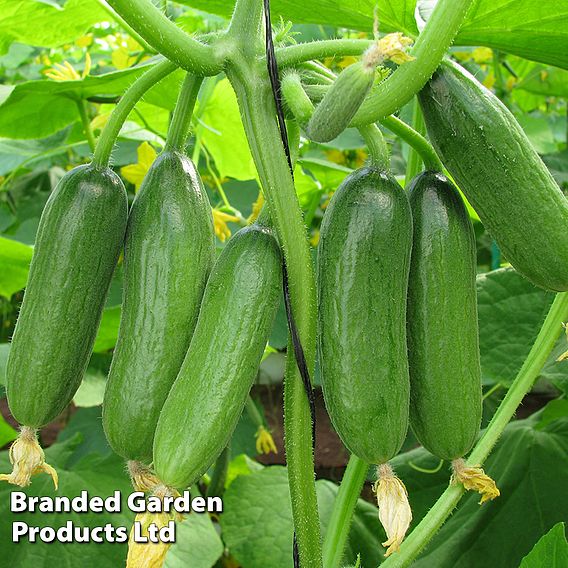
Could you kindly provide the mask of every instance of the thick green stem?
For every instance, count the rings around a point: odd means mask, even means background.
[[[405,177],[405,186],[408,186],[413,178],[420,172],[422,164],[422,158],[419,152],[414,147],[409,145],[409,149]],[[415,131],[422,136],[425,134],[425,126],[423,117],[417,98],[414,99],[413,107],[412,126]]]
[[[203,78],[188,73],[185,78],[180,91],[177,101],[172,120],[169,127],[166,142],[166,149],[175,150],[182,150],[185,146],[191,122],[193,112],[199,91]]]
[[[96,144],[95,138],[93,132],[91,128],[90,122],[87,111],[86,103],[84,99],[80,99],[76,101],[78,110],[81,120],[83,128],[87,141],[92,152],[94,152]]]
[[[406,123],[394,116],[389,116],[382,119],[380,123],[397,135],[418,152],[424,162],[426,169],[437,171],[442,171],[443,166],[434,149],[424,137]]]
[[[381,131],[376,124],[370,124],[359,127],[359,131],[364,140],[367,147],[371,164],[376,167],[384,171],[388,171],[390,164],[388,149]]]
[[[107,0],[112,9],[117,13],[149,44],[155,49],[180,67],[201,76],[217,75],[223,68],[224,52],[220,49],[216,49],[214,45],[208,45],[190,37],[165,16],[150,0]]]
[[[246,403],[246,410],[249,417],[257,428],[265,425],[263,417],[258,409],[256,404],[250,395],[248,395]]]
[[[277,60],[280,69],[295,66],[305,61],[321,59],[328,57],[352,55],[358,55],[364,52],[373,42],[373,40],[359,39],[333,39],[331,40],[326,40],[302,43],[277,49],[275,53]]]
[[[109,6],[105,0],[97,0],[100,5],[104,8],[111,17],[113,19],[123,27],[125,31],[141,45],[146,52],[150,53],[154,53],[155,51],[128,23]]]
[[[329,522],[323,546],[323,563],[326,568],[340,568],[355,508],[369,469],[369,465],[352,454],[350,458],[337,495]]]
[[[439,0],[425,27],[419,36],[411,52],[415,59],[400,66],[374,90],[370,97],[364,102],[354,118],[354,123],[358,125],[376,122],[394,113],[410,100],[425,84],[439,65],[447,50],[451,45],[471,5],[474,0]]]
[[[313,375],[315,363],[315,280],[312,260],[305,227],[278,127],[273,96],[266,67],[261,63],[248,61],[243,58],[228,67],[227,74],[237,95],[246,135],[270,212],[285,258],[293,314],[305,355],[309,371]],[[320,529],[314,478],[310,408],[294,355],[294,351],[289,341],[286,369],[285,390],[285,405],[286,453],[293,515],[300,559],[302,568],[322,568]]]
[[[470,465],[481,466],[493,448],[505,428],[514,415],[519,405],[538,377],[562,330],[561,324],[568,319],[568,292],[557,294],[537,337],[522,367],[483,435],[474,448],[467,461]],[[443,524],[457,505],[464,492],[462,484],[449,486],[430,510],[401,545],[399,552],[391,556],[382,564],[380,568],[404,568],[410,565]]]
[[[93,163],[104,167],[108,165],[113,147],[118,136],[121,128],[129,114],[140,99],[150,88],[176,69],[176,65],[168,61],[162,61],[151,68],[135,81],[122,97],[112,113],[99,138],[93,157]]]

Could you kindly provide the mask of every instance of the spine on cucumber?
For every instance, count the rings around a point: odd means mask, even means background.
[[[420,443],[429,451],[440,458],[450,461],[463,456],[471,449],[479,432],[482,408],[482,395],[475,280],[476,270],[476,249],[474,233],[466,208],[457,190],[442,173],[428,171],[419,175],[411,184],[409,196],[413,217],[414,233],[408,296],[408,345],[411,385],[410,424]]]
[[[125,189],[118,176],[109,169],[87,165],[74,168],[63,177],[48,200],[40,221],[28,282],[13,339],[7,366],[7,396],[12,415],[22,424],[34,428],[43,426],[58,416],[70,402],[80,384],[92,350],[107,293],[124,239],[127,219],[127,201]]]
[[[495,239],[510,263],[524,276],[538,286],[555,291],[568,291],[568,202],[512,114],[492,93],[456,64],[444,63],[420,93],[419,98],[429,136],[446,167],[479,215],[481,220]]]
[[[347,448],[358,457],[372,464],[384,464],[399,451],[407,432],[409,405],[409,378],[406,336],[406,306],[412,235],[412,221],[408,200],[403,190],[391,176],[375,168],[365,167],[351,174],[336,192],[324,217],[320,234],[318,265],[319,356],[324,397],[333,425]]]
[[[161,411],[154,439],[154,467],[158,476],[166,485],[179,488],[188,486],[199,478],[219,455],[227,444],[245,405],[246,399],[255,377],[270,333],[280,298],[281,280],[281,257],[278,245],[270,229],[254,224],[238,232],[229,242],[216,262],[207,283],[195,330],[181,369]]]
[[[153,439],[160,411],[183,362],[196,322],[205,285],[214,260],[214,235],[210,205],[198,174],[191,160],[178,151],[165,151],[151,166],[133,203],[129,217],[125,248],[123,305],[118,339],[107,383],[103,408],[103,425],[110,444],[117,453],[130,460],[151,464]]]

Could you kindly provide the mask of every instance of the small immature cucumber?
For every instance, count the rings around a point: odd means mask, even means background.
[[[333,425],[347,448],[358,457],[372,464],[383,464],[393,457],[401,447],[407,431],[409,406],[409,378],[406,337],[406,307],[412,235],[412,220],[407,196],[394,178],[378,169],[365,167],[349,175],[334,195],[324,217],[320,233],[318,260],[318,347],[324,397]]]
[[[103,408],[103,425],[110,444],[117,453],[128,459],[151,463],[153,438],[160,411],[185,357],[196,322],[205,285],[214,260],[214,238],[212,218],[209,202],[196,169],[190,159],[177,151],[165,151],[156,160],[148,172],[132,206],[129,217],[125,248],[123,305],[119,335],[107,383]]]
[[[119,177],[109,169],[86,165],[74,168],[63,177],[50,197],[42,214],[23,302],[15,330],[7,367],[7,395],[11,412],[20,423],[33,428],[39,428],[57,417],[70,402],[80,384],[92,350],[107,293],[124,239],[127,219],[127,199],[125,189]]]
[[[427,171],[417,176],[410,185],[409,196],[414,224],[414,234],[408,296],[408,347],[411,384],[410,409],[410,424],[420,443],[431,453],[444,460],[452,460],[464,456],[472,447],[479,432],[482,408],[482,393],[475,280],[476,270],[476,249],[474,233],[466,208],[457,190],[442,173]]]
[[[363,61],[358,61],[341,72],[316,108],[305,130],[311,139],[320,142],[327,142],[334,139],[346,129],[373,85],[375,73],[375,66],[367,64]]]
[[[254,225],[238,231],[228,243],[216,262],[207,283],[196,327],[182,367],[161,411],[154,439],[154,467],[157,475],[166,485],[179,488],[188,486],[201,476],[227,445],[242,411],[259,366],[272,326],[280,298],[281,284],[281,257],[278,245],[270,229]]]
[[[568,201],[565,197],[511,113],[492,93],[456,64],[443,63],[419,96],[429,136],[444,164],[479,215],[481,220],[496,240],[509,262],[522,274],[536,285],[555,291],[568,291]]]

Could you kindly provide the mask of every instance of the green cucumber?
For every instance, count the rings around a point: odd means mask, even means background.
[[[241,230],[232,237],[216,262],[207,283],[196,327],[182,367],[161,411],[154,439],[154,467],[157,475],[166,485],[179,488],[189,486],[203,474],[227,445],[243,409],[263,354],[279,303],[281,287],[281,257],[278,245],[270,229],[254,225]]]
[[[129,217],[125,248],[123,304],[119,334],[107,383],[103,408],[103,426],[111,447],[126,459],[151,463],[153,438],[160,411],[185,357],[196,322],[205,285],[214,260],[215,249],[212,217],[209,202],[191,159],[176,151],[166,151],[159,156],[149,170],[133,203]]]
[[[468,213],[458,191],[443,174],[427,171],[417,176],[410,185],[409,196],[414,224],[414,233],[408,297],[408,347],[411,384],[410,423],[417,438],[427,450],[441,459],[452,460],[464,456],[472,447],[479,432],[482,408],[482,392],[475,279],[476,271],[476,248],[474,232]]]
[[[538,286],[555,291],[568,291],[568,201],[552,177],[512,114],[493,94],[458,65],[444,63],[420,93],[419,98],[429,136],[446,167],[479,215],[481,220],[497,242],[509,262],[524,276]]]
[[[315,109],[312,116],[307,125],[306,131],[310,139],[320,142],[327,142],[335,138],[346,129],[373,85],[376,67],[361,60],[349,66],[341,72]]]
[[[37,429],[52,421],[67,407],[80,384],[91,353],[111,279],[123,244],[127,220],[127,199],[125,189],[120,179],[112,170],[92,165],[78,166],[64,175],[50,197],[42,214],[23,302],[15,330],[7,366],[7,396],[11,412],[18,422]]]
[[[333,197],[322,222],[318,254],[318,348],[324,397],[331,421],[346,447],[359,458],[373,464],[383,464],[398,453],[407,432],[409,407],[409,378],[406,337],[406,306],[412,235],[412,220],[407,196],[394,178],[379,169],[364,167],[348,176]]]

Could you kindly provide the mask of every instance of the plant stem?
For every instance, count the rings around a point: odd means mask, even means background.
[[[247,413],[254,424],[257,428],[265,425],[265,422],[259,410],[258,409],[256,404],[252,398],[249,393],[246,403],[246,407]]]
[[[245,131],[263,190],[285,259],[293,314],[304,351],[308,368],[312,376],[315,364],[315,280],[311,255],[301,211],[277,125],[274,101],[267,70],[262,62],[253,62],[243,58],[227,67],[227,74],[237,95]],[[285,387],[285,444],[293,515],[300,559],[302,568],[322,568],[320,529],[314,479],[314,464],[312,445],[310,408],[294,355],[294,350],[289,340],[287,356]]]
[[[112,150],[121,128],[124,122],[135,105],[146,92],[154,85],[176,69],[176,65],[168,61],[162,61],[147,71],[134,82],[121,98],[111,115],[100,136],[94,152],[93,163],[104,167],[108,166]]]
[[[187,73],[180,91],[176,104],[172,120],[169,127],[166,142],[165,148],[171,150],[182,150],[185,146],[194,108],[203,78]]]
[[[424,162],[426,168],[430,170],[439,171],[443,171],[443,166],[433,147],[430,144],[422,135],[401,120],[394,116],[389,116],[381,119],[382,124],[402,139],[418,152]]]
[[[86,104],[84,99],[78,99],[77,102],[77,106],[80,116],[84,132],[89,146],[92,152],[94,152],[96,144],[95,138],[91,129],[89,117],[88,117]]]
[[[154,53],[155,51],[126,21],[109,6],[105,0],[97,0],[100,5],[104,8],[111,17],[113,19],[123,27],[131,37],[135,39],[143,48],[146,52],[150,53]]]
[[[151,46],[170,60],[186,70],[201,76],[217,75],[223,68],[223,50],[217,49],[212,45],[208,45],[194,39],[184,32],[172,22],[149,0],[107,0],[109,5]]]
[[[405,63],[397,68],[392,74],[379,85],[365,101],[355,116],[353,124],[358,125],[379,121],[392,114],[408,102],[423,87],[442,60],[459,29],[473,0],[439,0],[436,5],[426,25],[416,41],[411,52],[415,60]]]
[[[342,560],[354,511],[369,469],[369,464],[352,454],[350,458],[339,489],[329,521],[323,545],[323,563],[326,568],[339,568]]]
[[[359,127],[359,131],[365,142],[368,149],[370,161],[372,165],[384,171],[388,171],[390,164],[388,149],[381,131],[376,124],[370,124]]]
[[[481,466],[493,448],[505,428],[515,413],[519,405],[538,377],[562,329],[561,324],[568,319],[568,292],[557,294],[535,341],[523,365],[480,440],[477,443],[467,461],[469,465]],[[462,484],[449,486],[430,510],[401,545],[399,552],[391,556],[382,564],[380,568],[403,568],[409,566],[446,520],[458,503],[464,492]]]
[[[301,43],[274,50],[280,70],[281,69],[294,66],[306,61],[326,58],[327,57],[353,55],[358,55],[364,52],[373,42],[373,40],[359,39],[333,39]]]
[[[306,127],[314,111],[314,106],[304,89],[301,82],[300,77],[297,73],[291,72],[284,76],[281,83],[282,94],[287,105],[297,122],[302,128]]]
[[[405,185],[407,188],[412,179],[420,172],[422,164],[422,159],[420,154],[414,147],[409,145],[409,150],[405,175]],[[415,98],[414,101],[413,106],[412,127],[417,133],[423,136],[425,132],[425,126],[423,117],[417,98]],[[436,152],[432,149],[434,153]]]

